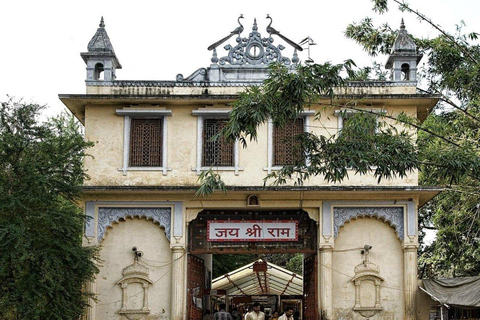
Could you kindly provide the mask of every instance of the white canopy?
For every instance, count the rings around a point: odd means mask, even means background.
[[[212,285],[212,290],[226,290],[229,296],[240,295],[293,295],[303,295],[303,277],[297,274],[269,262],[265,262],[260,259],[228,273],[213,280]],[[266,264],[266,271],[254,271],[254,264]]]

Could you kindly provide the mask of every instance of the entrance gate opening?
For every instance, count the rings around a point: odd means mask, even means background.
[[[299,310],[302,319],[313,320],[319,319],[317,283],[317,225],[304,210],[273,210],[269,211],[235,210],[204,210],[189,224],[188,233],[189,237],[188,252],[188,315],[190,320],[202,320],[205,309],[212,308],[210,296],[215,296],[218,301],[222,300],[232,304],[245,306],[254,301],[258,301],[265,306],[274,305],[283,309],[288,306],[292,306],[295,310]],[[228,297],[228,292],[212,290],[212,282],[211,269],[205,267],[213,254],[252,254],[261,256],[262,254],[302,253],[304,257],[303,270],[303,290],[297,295],[269,295],[265,287],[263,294],[243,292],[239,295]],[[259,278],[257,283],[262,283],[262,276],[266,280],[269,275],[264,271],[258,260],[250,269],[250,273]]]

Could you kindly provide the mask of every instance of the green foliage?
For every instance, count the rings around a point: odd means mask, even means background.
[[[419,74],[426,88],[423,92],[438,94],[441,102],[423,124],[411,122],[411,125],[418,129],[418,156],[420,171],[420,184],[445,186],[445,191],[420,211],[420,220],[421,228],[437,230],[436,239],[432,245],[424,247],[418,263],[429,265],[430,275],[444,277],[480,274],[480,243],[479,232],[480,218],[478,213],[480,190],[480,154],[479,135],[480,113],[479,105],[480,97],[480,46],[475,41],[479,39],[476,32],[466,34],[462,32],[463,22],[457,26],[455,33],[450,33],[440,27],[422,13],[413,9],[402,0],[393,0],[401,10],[412,14],[438,31],[438,36],[428,39],[414,39],[421,52],[427,57],[426,64]],[[346,35],[357,42],[371,55],[387,53],[393,42],[395,34],[389,26],[374,27],[371,19],[367,18],[359,24],[352,24],[347,29]],[[380,14],[389,8],[386,0],[373,1],[377,10]],[[405,119],[398,119],[405,123],[410,123]]]
[[[273,172],[265,178],[265,184],[273,178],[273,184],[284,184],[292,181],[298,185],[313,176],[321,176],[330,182],[340,182],[348,178],[349,169],[358,174],[373,174],[377,180],[404,177],[412,170],[420,169],[421,184],[426,185],[444,186],[446,191],[422,211],[420,221],[422,227],[438,230],[436,243],[429,247],[425,247],[420,262],[432,264],[434,275],[464,275],[479,274],[480,262],[476,248],[480,247],[479,230],[478,197],[480,193],[480,151],[479,147],[480,99],[480,47],[477,32],[466,34],[462,32],[463,23],[459,25],[453,34],[445,31],[423,14],[413,9],[403,0],[391,0],[403,11],[413,15],[433,28],[438,32],[438,36],[428,39],[413,38],[420,52],[428,59],[418,75],[425,87],[419,91],[439,97],[440,102],[424,123],[405,115],[376,115],[378,124],[376,131],[372,132],[372,112],[358,107],[359,101],[341,103],[335,99],[333,88],[342,86],[346,80],[367,80],[373,71],[381,79],[386,79],[386,75],[378,67],[358,69],[350,59],[343,64],[307,64],[292,72],[277,64],[270,69],[270,77],[262,88],[250,88],[234,105],[230,120],[222,133],[229,139],[239,139],[245,147],[249,141],[257,139],[257,127],[271,118],[276,126],[280,126],[295,119],[299,112],[322,101],[330,100],[324,107],[343,107],[359,113],[347,121],[339,134],[326,136],[307,133],[298,136],[298,146],[305,156],[292,166],[285,166],[281,170]],[[372,19],[366,18],[360,22],[347,27],[346,36],[359,44],[372,56],[389,53],[397,34],[389,25],[374,26]],[[418,132],[418,142],[405,130],[398,130],[387,124],[386,119]],[[388,0],[373,0],[374,11],[384,14],[388,9]],[[215,184],[222,180],[218,175]]]
[[[303,276],[303,261],[304,257],[303,254],[297,253],[291,258],[289,260],[286,264],[285,267],[286,269],[295,273]]]
[[[419,145],[424,163],[421,168],[421,184],[434,185],[438,184],[446,186],[445,191],[439,195],[424,208],[420,212],[420,219],[421,227],[437,230],[436,238],[432,245],[425,248],[419,260],[420,265],[429,265],[430,275],[442,277],[480,275],[480,216],[479,212],[480,196],[479,184],[480,176],[479,169],[480,133],[477,122],[474,117],[480,116],[479,107],[470,107],[469,112],[473,117],[467,115],[459,110],[433,114],[424,122],[424,127],[446,137],[455,144],[437,138],[424,132],[419,133]]]
[[[255,254],[214,254],[213,257],[213,265],[212,278],[214,279],[235,270],[259,259]]]
[[[19,319],[77,319],[86,305],[86,300],[91,294],[82,292],[82,285],[98,271],[94,264],[97,248],[82,248],[81,239],[85,218],[79,209],[72,202],[79,194],[85,176],[82,167],[84,151],[90,144],[85,142],[74,120],[64,116],[41,123],[36,119],[43,108],[36,104],[11,101],[1,103],[0,116],[0,318],[8,320]]]
[[[461,190],[457,189],[447,190],[439,195],[424,208],[420,212],[421,224],[427,224],[426,227],[433,227],[437,231],[435,241],[424,249],[419,259],[420,266],[426,265],[429,269],[429,276],[443,277],[468,276],[480,275],[480,210],[479,212],[480,194],[464,191],[469,188],[463,184]],[[473,186],[472,190],[478,189],[478,186]]]
[[[221,179],[220,174],[216,173],[211,169],[209,169],[200,173],[198,180],[202,182],[201,186],[196,190],[195,197],[207,196],[213,193],[214,191],[219,190],[227,194],[227,189],[225,183]]]
[[[395,32],[387,23],[378,28],[374,27],[373,22],[371,18],[365,18],[359,23],[350,24],[345,31],[345,35],[349,38],[354,40],[362,45],[364,50],[373,56],[380,54],[388,54],[390,51],[396,36]]]
[[[325,136],[308,133],[298,136],[298,144],[303,154],[308,155],[291,166],[284,166],[282,170],[273,172],[267,176],[265,182],[272,178],[275,185],[283,184],[292,179],[299,185],[312,176],[321,175],[329,182],[339,182],[349,177],[347,168],[359,174],[372,173],[379,180],[398,176],[403,177],[410,171],[416,168],[416,152],[409,136],[405,131],[398,132],[394,127],[384,125],[380,122],[379,130],[374,134],[375,118],[369,114],[365,116],[360,112],[347,121],[340,135]],[[351,61],[347,61],[343,64],[309,64],[297,67],[297,72],[289,72],[285,66],[273,65],[270,69],[270,76],[262,88],[255,87],[248,90],[235,102],[229,121],[221,133],[231,140],[239,139],[246,148],[248,141],[257,140],[257,127],[271,118],[275,125],[282,126],[289,121],[293,121],[301,111],[313,104],[317,104],[320,98],[330,98],[330,105],[335,104],[333,88],[344,84],[343,71],[349,78],[354,78],[358,75],[353,68],[355,64]]]
[[[252,262],[256,261],[260,258],[296,273],[302,275],[303,273],[303,254],[266,254],[261,257],[259,255],[251,254],[221,254],[213,255],[213,270],[212,274],[213,278],[216,278],[232,271]]]
[[[305,133],[297,138],[305,157],[292,166],[284,166],[281,170],[271,173],[265,178],[265,182],[273,178],[275,185],[284,184],[289,180],[294,179],[296,184],[300,185],[310,177],[321,175],[329,182],[340,182],[348,177],[348,171],[352,170],[357,174],[373,174],[380,182],[382,178],[404,177],[409,172],[417,167],[417,155],[409,134],[404,131],[399,132],[395,127],[385,125],[381,120],[376,130],[376,118],[370,114],[360,112],[353,115],[344,125],[343,129],[338,135],[326,136]]]

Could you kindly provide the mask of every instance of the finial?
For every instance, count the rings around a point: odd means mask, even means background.
[[[103,16],[102,15],[101,20],[99,26],[99,27],[104,28],[105,27],[104,20]]]
[[[218,58],[216,50],[216,47],[215,49],[214,47],[212,56],[211,61],[212,63],[216,63],[218,62]]]
[[[257,30],[258,32],[257,21],[256,23],[256,18],[254,18],[254,23],[252,29],[252,30],[256,32]]]
[[[297,64],[299,61],[297,50],[298,49],[294,49],[294,55],[293,53],[292,63]]]
[[[402,17],[401,22],[400,29],[404,30],[405,29],[405,25],[404,20]]]

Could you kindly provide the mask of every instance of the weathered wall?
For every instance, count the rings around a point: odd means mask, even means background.
[[[355,304],[355,287],[351,280],[355,275],[354,268],[364,260],[359,250],[366,244],[374,246],[369,254],[369,261],[380,267],[380,276],[386,280],[381,283],[381,303],[383,310],[375,315],[370,319],[390,319],[400,320],[404,319],[403,266],[403,253],[401,245],[393,228],[383,221],[373,218],[358,218],[347,223],[341,228],[338,236],[335,241],[335,247],[333,253],[333,319],[365,319],[352,309]],[[363,293],[362,302],[371,305],[375,301],[373,284],[367,282],[366,286],[361,288]]]
[[[417,319],[420,320],[429,320],[430,318],[430,309],[434,306],[438,305],[438,302],[432,300],[430,296],[421,290],[419,288],[417,295]],[[418,279],[418,287],[423,287],[422,280]]]
[[[94,157],[87,157],[85,161],[86,169],[91,178],[84,184],[98,186],[102,185],[137,186],[141,185],[156,186],[190,186],[198,184],[196,168],[197,154],[197,117],[192,115],[192,110],[199,110],[202,106],[176,105],[162,105],[158,107],[147,107],[148,109],[165,108],[172,111],[172,116],[167,116],[167,166],[172,169],[165,175],[160,171],[127,171],[125,176],[121,170],[123,163],[123,139],[124,117],[116,114],[116,110],[122,106],[87,106],[85,123],[87,140],[95,142],[95,146],[87,151]],[[267,125],[262,125],[258,131],[258,141],[249,143],[247,148],[239,147],[239,165],[240,169],[238,176],[232,171],[220,171],[222,178],[229,186],[262,186],[268,164],[268,152]],[[313,116],[309,116],[310,125],[307,131],[328,136],[338,132],[338,122],[333,110],[327,110],[322,113],[320,121],[315,121]],[[379,185],[374,177],[356,175],[351,171],[348,179],[337,185],[374,186]],[[417,185],[417,172],[413,172],[407,178],[401,179],[382,180],[381,186],[398,186]],[[405,110],[409,115],[414,116],[416,111],[415,107],[396,106],[387,108],[387,114],[394,114]],[[315,177],[304,185],[317,186],[336,185],[325,181],[322,177]],[[225,109],[225,105],[219,107]]]
[[[210,87],[196,86],[166,86],[158,85],[154,86],[148,85],[131,86],[127,85],[123,86],[116,86],[100,85],[96,86],[86,86],[86,94],[111,94],[146,95],[175,94],[200,95],[208,91],[209,94],[224,95],[235,95],[245,91],[245,86],[232,86],[222,87],[214,86]],[[368,85],[368,82],[361,85],[344,87],[335,89],[335,94],[400,94],[416,94],[416,84],[406,85],[398,82],[393,85],[383,85],[387,82],[376,82],[382,85]]]
[[[172,255],[169,242],[166,237],[164,230],[150,221],[135,218],[120,222],[109,229],[107,234],[101,245],[100,258],[103,262],[96,283],[96,291],[98,295],[98,303],[96,307],[96,319],[107,320],[122,320],[126,317],[117,314],[121,307],[122,291],[117,283],[122,277],[122,270],[133,263],[133,256],[132,247],[135,246],[144,253],[140,262],[149,269],[149,277],[153,282],[149,289],[149,305],[150,313],[147,320],[169,319],[170,315],[171,277],[171,259]],[[142,290],[139,286],[128,292],[128,299],[134,306],[141,305]]]

